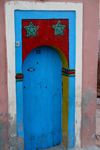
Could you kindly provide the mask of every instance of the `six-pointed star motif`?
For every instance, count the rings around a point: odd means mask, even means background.
[[[58,21],[57,25],[54,25],[53,28],[55,31],[55,36],[60,34],[61,35],[63,36],[63,30],[64,30],[66,26],[61,24],[61,23],[62,22]]]
[[[33,23],[31,21],[29,26],[25,26],[24,28],[27,32],[27,33],[26,37],[32,36],[36,37],[36,32],[38,29],[38,27],[33,25]]]

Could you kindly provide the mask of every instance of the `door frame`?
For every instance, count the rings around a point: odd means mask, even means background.
[[[70,11],[75,11],[76,13],[76,68],[75,87],[75,148],[80,148],[81,146],[81,141],[80,137],[81,133],[81,110],[82,90],[82,37],[83,11],[83,5],[82,3],[78,3],[52,2],[38,3],[40,2],[29,2],[23,1],[25,2],[19,1],[16,2],[10,1],[5,3],[5,13],[6,31],[6,35],[7,55],[7,64],[8,70],[7,74],[8,92],[8,101],[9,121],[9,139],[13,146],[14,145],[15,145],[15,149],[17,149],[16,143],[17,139],[16,125],[16,90],[15,71],[15,35],[14,16],[14,11],[17,10],[56,10],[65,11],[63,10]],[[12,142],[13,140],[11,139],[16,139],[12,144]]]

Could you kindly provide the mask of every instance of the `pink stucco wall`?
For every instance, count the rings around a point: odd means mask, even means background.
[[[7,150],[6,148],[8,147],[8,98],[7,83],[7,63],[6,48],[6,42],[5,38],[6,40],[5,33],[5,20],[4,5],[4,1],[2,0],[0,0],[0,146],[1,150],[2,150],[6,149]]]
[[[85,147],[95,145],[95,115],[96,105],[97,85],[97,66],[98,52],[97,54],[98,48],[98,42],[99,22],[99,0],[65,0],[65,2],[70,2],[79,3],[77,2],[83,3],[83,57],[82,64],[83,62],[82,69],[82,91],[83,95],[82,100],[82,126],[81,139],[82,147]],[[5,23],[5,16],[4,3],[8,0],[0,0],[0,72],[0,122],[0,146],[1,150],[8,150],[8,123],[8,100],[7,81],[7,59],[6,52]],[[42,0],[39,2],[45,2],[50,0]],[[51,0],[57,2],[58,1],[63,1],[61,0]]]
[[[98,77],[97,81],[98,87],[98,97],[100,94],[99,95],[100,91],[99,93],[100,89],[100,5],[99,8],[99,33],[98,42],[99,40],[98,47]],[[99,6],[100,4],[100,0],[99,1]]]

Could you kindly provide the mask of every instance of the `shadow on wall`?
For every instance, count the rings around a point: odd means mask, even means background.
[[[97,77],[97,97],[100,98],[100,3],[99,4],[99,31],[98,44],[98,64]],[[100,0],[98,1],[100,2]]]

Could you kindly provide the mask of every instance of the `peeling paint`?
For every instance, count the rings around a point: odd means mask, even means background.
[[[1,120],[0,121],[0,150],[4,150],[5,148],[6,140],[7,142],[6,133],[7,127],[5,122]]]
[[[18,150],[21,150],[19,149],[24,150],[24,140],[22,136],[19,136],[18,139]]]
[[[17,140],[16,127],[16,117],[14,117],[14,118],[9,115],[9,142],[10,150],[16,150],[18,146]]]
[[[1,116],[3,116],[3,118],[7,117],[7,113],[4,114],[3,111],[0,115]]]
[[[86,113],[83,117],[82,122],[82,127],[86,129],[88,129],[89,132],[89,128],[88,128],[90,124],[90,121]]]
[[[65,147],[68,147],[68,136],[66,132],[64,133],[62,133],[62,142]]]
[[[94,117],[94,124],[96,124],[96,114]]]
[[[94,96],[96,93],[96,91],[92,89],[88,89],[87,92],[82,94],[82,115],[83,113],[88,106],[91,101],[96,101],[96,98]]]
[[[95,134],[93,134],[91,138],[94,139],[96,139]]]
[[[83,112],[82,117],[82,134],[81,138],[82,142],[82,145],[85,145],[85,147],[91,146],[95,145],[95,124],[96,126],[95,116],[97,103],[96,102],[96,92],[92,89],[88,89],[86,93],[83,93],[83,97],[82,102],[83,100],[82,105],[82,114]]]
[[[20,129],[19,127],[18,131],[22,132],[23,128],[22,127],[22,120],[21,123],[19,125]]]
[[[0,116],[3,116],[3,113],[1,113]]]

